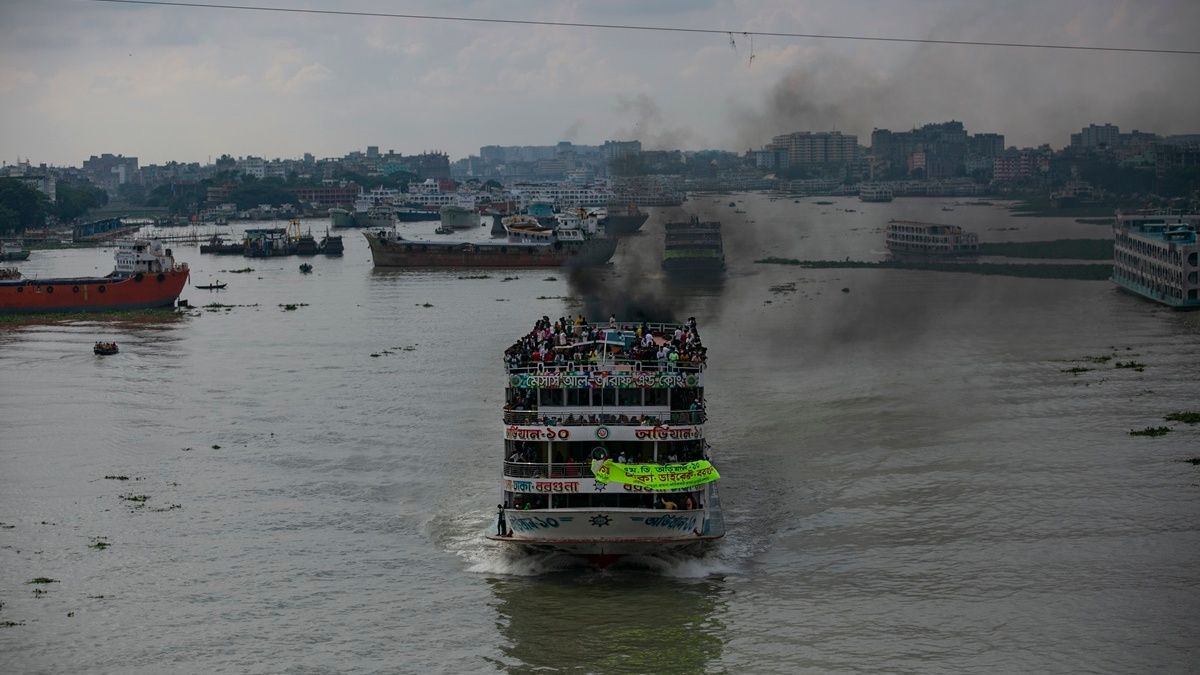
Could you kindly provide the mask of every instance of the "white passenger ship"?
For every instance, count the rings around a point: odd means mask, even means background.
[[[569,319],[552,322],[544,316],[529,333],[504,353],[507,376],[501,504],[492,540],[528,548],[582,555],[603,566],[626,554],[652,555],[669,551],[696,551],[725,533],[717,486],[719,476],[710,461],[711,448],[706,441],[704,399],[705,351],[695,324],[628,323],[593,326]]]
[[[960,226],[901,220],[890,220],[886,228],[885,244],[889,252],[898,256],[926,256],[937,257],[971,255],[977,255],[979,250],[978,238],[976,234],[964,231]]]
[[[1114,228],[1114,265],[1112,281],[1127,290],[1169,306],[1180,309],[1200,308],[1200,214],[1126,214],[1118,213]]]

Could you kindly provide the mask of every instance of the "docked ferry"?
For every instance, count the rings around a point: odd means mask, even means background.
[[[1200,308],[1200,219],[1198,214],[1118,214],[1114,226],[1114,266],[1111,280],[1124,289],[1176,309],[1189,309]]]
[[[887,250],[894,255],[908,257],[916,256],[945,257],[977,255],[979,250],[978,238],[976,234],[964,231],[960,226],[901,220],[890,220],[886,228],[885,243]]]
[[[115,253],[115,268],[109,275],[98,277],[48,278],[21,278],[0,280],[0,313],[84,312],[135,309],[173,306],[190,276],[187,263],[176,263],[170,250],[158,240],[137,240],[119,243]]]
[[[500,505],[492,540],[524,548],[580,555],[604,566],[625,555],[652,555],[675,551],[694,552],[724,535],[725,528],[717,486],[719,478],[705,433],[704,376],[706,357],[694,319],[684,324],[611,322],[602,328],[567,319],[552,324],[545,316],[504,354],[507,379]]]

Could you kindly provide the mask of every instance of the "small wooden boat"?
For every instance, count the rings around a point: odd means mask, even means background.
[[[310,263],[304,263],[299,266],[300,273],[308,274],[312,272],[313,267]]]
[[[96,342],[93,350],[95,355],[113,355],[118,353],[119,351],[118,345],[114,342]]]
[[[215,284],[197,285],[196,284],[195,288],[203,290],[218,290],[225,289],[228,283],[213,283]]]

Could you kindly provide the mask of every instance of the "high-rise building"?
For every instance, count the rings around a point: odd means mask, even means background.
[[[1090,124],[1079,133],[1070,135],[1070,148],[1081,150],[1106,149],[1114,149],[1120,144],[1120,136],[1119,127],[1107,123],[1102,125]]]
[[[845,166],[856,161],[859,154],[857,136],[836,131],[826,132],[811,132],[805,131],[775,136],[772,141],[764,150],[765,154],[756,156],[756,162],[762,164],[775,164],[777,168],[791,167],[796,168],[810,168],[824,166]]]

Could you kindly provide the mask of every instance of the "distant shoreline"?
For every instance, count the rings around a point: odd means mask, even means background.
[[[879,261],[854,261],[804,260],[774,257],[755,260],[755,264],[789,265],[812,269],[894,269],[924,271],[965,273],[983,275],[1049,279],[1105,281],[1111,277],[1112,264],[1066,264],[1050,263],[1046,264],[951,262]]]

